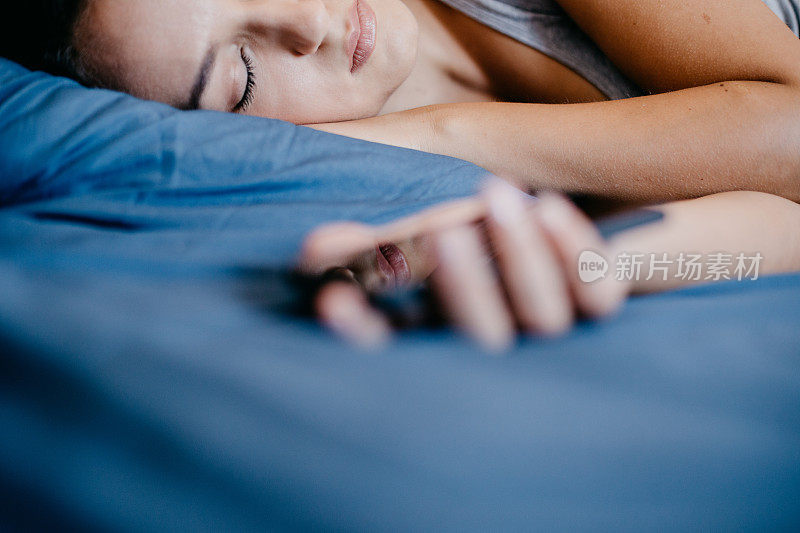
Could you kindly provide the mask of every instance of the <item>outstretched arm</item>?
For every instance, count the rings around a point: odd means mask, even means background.
[[[618,259],[621,253],[631,257],[639,253],[644,264],[639,278],[633,281],[632,292],[639,293],[661,291],[693,283],[729,279],[751,279],[769,274],[800,271],[800,234],[796,230],[800,225],[800,205],[780,197],[768,194],[748,191],[737,191],[717,194],[695,199],[668,203],[655,207],[666,215],[661,223],[632,229],[612,238],[609,244],[611,259]],[[693,273],[687,263],[693,256],[698,259],[699,269]],[[655,270],[650,280],[650,264],[666,268],[665,272]],[[736,272],[737,266],[754,267],[751,272]],[[722,275],[718,277],[713,271],[714,264]],[[739,256],[743,256],[744,265],[737,265]]]
[[[448,320],[491,348],[501,348],[512,340],[515,325],[531,333],[556,334],[566,330],[577,315],[600,317],[613,313],[628,293],[652,292],[715,279],[750,279],[767,274],[800,270],[800,236],[795,230],[800,224],[800,205],[776,196],[753,192],[731,192],[653,207],[666,215],[662,221],[620,233],[609,242],[604,242],[588,219],[567,201],[550,196],[526,208],[519,197],[493,185],[484,196],[439,206],[384,227],[336,224],[320,228],[307,239],[302,262],[308,271],[323,271],[333,267],[351,268],[362,250],[374,250],[377,244],[406,240],[415,235],[430,235],[432,256],[427,262],[438,265],[432,275],[433,290]],[[384,341],[389,331],[388,320],[368,304],[359,285],[335,280],[319,293],[316,306],[323,322],[345,337],[367,346]],[[608,262],[604,277],[588,278],[582,274],[581,261],[598,261],[598,255]],[[641,257],[642,268],[631,276],[619,275],[622,254]],[[699,255],[699,272],[684,260]],[[496,260],[498,277],[485,260],[489,254]],[[659,261],[657,275],[650,273],[651,256]],[[743,271],[737,264],[739,254],[746,258]],[[487,252],[481,243],[486,238],[491,244]],[[587,250],[597,255],[582,257]]]
[[[763,191],[800,201],[800,40],[758,0],[693,0],[560,0],[563,7],[627,76],[652,95],[627,100],[579,104],[470,103],[437,105],[354,122],[317,126],[326,131],[453,156],[474,162],[529,189],[547,188],[638,202],[674,200],[733,190]]]

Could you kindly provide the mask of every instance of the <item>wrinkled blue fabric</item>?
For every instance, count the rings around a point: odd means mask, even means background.
[[[289,264],[302,235],[319,223],[333,219],[351,219],[372,222],[385,221],[440,201],[473,193],[486,172],[463,161],[336,136],[274,120],[204,111],[180,112],[165,105],[141,101],[115,92],[85,89],[72,82],[26,71],[0,58],[0,206],[29,216],[4,229],[2,238],[29,243],[37,239],[71,240],[91,235],[87,248],[103,254],[118,252],[106,243],[126,234],[126,245],[119,252],[131,258],[154,254],[163,259],[212,264],[227,264],[247,261]]]
[[[346,139],[274,121],[199,112],[182,112],[26,71],[0,60],[0,434],[0,525],[10,528],[141,531],[388,530],[764,530],[797,529],[800,519],[800,274],[700,287],[631,300],[614,321],[582,325],[563,340],[523,339],[506,358],[489,357],[449,330],[406,332],[383,354],[363,354],[340,343],[310,321],[275,309],[282,290],[259,271],[289,266],[305,230],[332,219],[384,220],[475,190],[483,171],[460,161]]]

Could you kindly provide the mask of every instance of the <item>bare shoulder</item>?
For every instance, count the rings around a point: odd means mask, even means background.
[[[642,87],[652,92],[663,92],[733,80],[800,84],[800,39],[760,0],[601,0],[559,0],[561,6],[627,76]]]

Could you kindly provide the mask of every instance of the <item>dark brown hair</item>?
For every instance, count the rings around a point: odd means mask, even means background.
[[[92,84],[86,71],[83,67],[80,55],[74,46],[75,29],[82,14],[85,10],[88,0],[25,0],[14,3],[14,8],[6,9],[0,21],[0,55],[32,70],[44,71],[55,75],[69,77],[88,85]]]

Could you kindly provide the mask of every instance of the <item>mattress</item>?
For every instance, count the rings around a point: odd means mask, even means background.
[[[0,484],[3,524],[10,527],[154,531],[314,529],[380,530],[681,529],[797,529],[800,519],[800,274],[716,284],[631,299],[617,317],[600,323],[583,323],[564,338],[545,341],[523,337],[505,357],[490,357],[448,328],[402,331],[384,353],[363,353],[341,343],[311,320],[284,309],[285,287],[270,273],[291,268],[304,232],[322,222],[339,219],[382,222],[476,190],[484,171],[460,161],[346,139],[278,122],[201,112],[182,112],[22,70],[0,60],[0,295]]]

